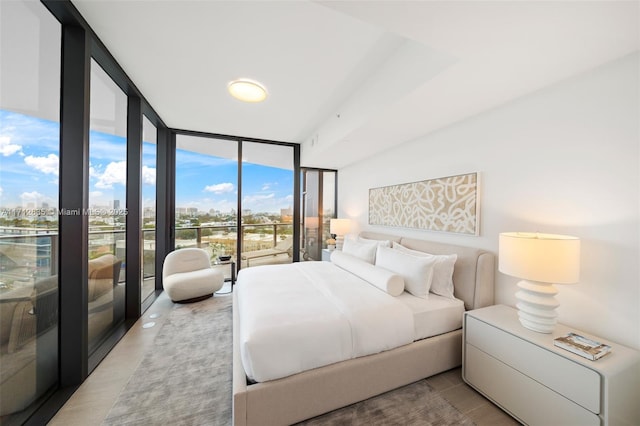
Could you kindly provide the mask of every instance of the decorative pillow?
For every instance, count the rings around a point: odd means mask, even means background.
[[[344,240],[342,250],[343,252],[359,258],[371,264],[374,264],[375,260],[377,244],[376,242],[370,243],[366,242],[362,242],[354,239],[349,238]]]
[[[437,259],[433,258],[421,257],[415,256],[390,248],[378,246],[376,257],[376,266],[382,267],[398,274],[404,279],[405,286],[405,290],[417,297],[428,299],[428,294],[432,283],[434,268]]]
[[[358,237],[358,241],[368,243],[375,243],[380,246],[387,247],[392,247],[392,242],[389,240],[381,240],[367,239],[362,237]]]
[[[365,280],[379,289],[384,291],[393,296],[398,296],[404,292],[405,285],[403,278],[399,275],[385,269],[379,268],[361,259],[339,251],[333,251],[331,255],[331,262],[337,266]]]
[[[401,252],[415,256],[428,258],[432,257],[438,259],[434,267],[434,273],[430,291],[441,296],[453,299],[454,298],[454,288],[452,276],[453,276],[454,266],[457,259],[457,254],[443,255],[436,255],[409,249],[397,243],[394,243],[393,248]]]

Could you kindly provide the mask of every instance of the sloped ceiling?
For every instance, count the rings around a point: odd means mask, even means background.
[[[298,143],[302,144],[302,165],[338,168],[423,135],[638,50],[640,46],[638,2],[596,1],[331,1],[124,1],[73,0],[74,4],[168,126],[174,128]],[[240,76],[261,81],[269,91],[268,100],[260,104],[243,104],[226,93],[227,82]]]

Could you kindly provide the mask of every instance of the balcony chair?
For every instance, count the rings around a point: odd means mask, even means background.
[[[212,268],[208,252],[206,250],[198,248],[184,248],[173,251],[166,256],[163,267],[163,284],[164,288],[171,300],[177,303],[186,303],[199,301],[210,297],[217,291],[221,289],[224,281],[224,276],[221,272]]]

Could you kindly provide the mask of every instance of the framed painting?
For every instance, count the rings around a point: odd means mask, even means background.
[[[459,175],[369,189],[369,224],[374,225],[414,228],[426,230],[458,233],[472,235],[479,235],[479,217],[478,172]]]

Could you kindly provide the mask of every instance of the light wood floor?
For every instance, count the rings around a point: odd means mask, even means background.
[[[100,425],[120,393],[143,358],[146,350],[151,344],[173,304],[164,292],[107,356],[51,421],[48,425],[61,426],[81,426]],[[431,386],[460,411],[468,416],[479,426],[518,425],[518,423],[462,381],[460,367],[427,379]],[[144,324],[155,323],[154,327],[144,328]],[[227,283],[221,291],[229,290]]]

